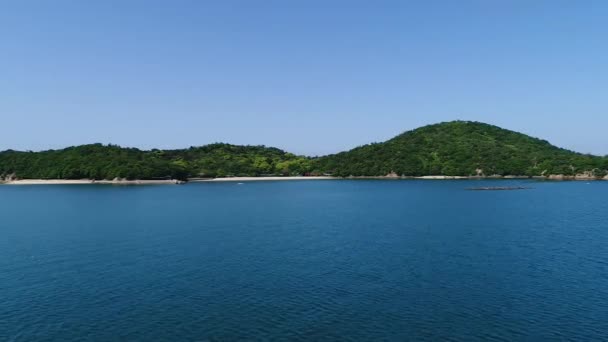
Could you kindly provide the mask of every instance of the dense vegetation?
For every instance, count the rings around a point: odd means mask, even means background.
[[[585,172],[593,172],[595,176],[604,176],[608,167],[608,158],[580,154],[556,147],[546,141],[490,125],[476,122],[455,121],[426,126],[400,135],[383,143],[370,144],[356,148],[350,151],[320,158],[317,162],[316,167],[339,176],[375,176],[386,175],[393,172],[399,175],[412,176],[435,175],[461,176],[476,175],[480,173],[487,175],[526,175],[530,176],[555,174],[572,175]]]
[[[226,144],[215,144],[178,150],[158,150],[144,151],[133,148],[124,148],[112,145],[92,144],[63,149],[38,152],[24,152],[10,151],[0,152],[0,177],[12,176],[27,179],[79,179],[83,178],[96,179],[112,179],[116,178],[137,179],[158,179],[162,178],[185,179],[189,177],[260,176],[270,174],[284,175],[305,174],[310,168],[311,162],[309,158],[299,157],[275,148],[269,148],[262,146],[238,146]]]
[[[453,176],[484,175],[544,175],[555,174],[572,175],[589,172],[598,177],[603,177],[608,169],[608,158],[581,154],[555,147],[548,142],[494,126],[475,122],[454,121],[424,127],[404,133],[386,142],[365,145],[346,152],[318,158],[297,156],[279,149],[260,146],[238,146],[226,144],[218,144],[175,150],[153,150],[147,151],[110,145],[94,144],[40,152],[28,152],[8,151],[0,152],[0,179],[6,177],[50,179],[112,179],[117,178],[144,179],[207,177],[322,174],[329,173],[338,176],[382,176],[392,173],[403,176],[444,175]]]

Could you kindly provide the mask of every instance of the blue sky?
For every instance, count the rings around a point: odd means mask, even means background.
[[[112,143],[143,148],[176,148],[218,142],[273,145],[299,154],[318,155],[336,152],[374,141],[380,141],[425,124],[458,119],[483,121],[546,139],[555,144],[585,153],[608,154],[605,132],[608,127],[608,1],[313,1],[202,1],[110,1],[0,1],[0,149],[46,149],[93,142]]]

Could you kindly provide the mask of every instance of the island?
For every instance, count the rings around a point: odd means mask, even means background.
[[[532,178],[552,180],[591,180],[608,179],[608,157],[580,153],[557,147],[544,140],[484,123],[468,121],[453,121],[429,125],[403,133],[385,142],[367,144],[345,152],[324,156],[299,156],[274,147],[258,146],[243,146],[220,143],[174,150],[125,148],[115,145],[91,144],[38,152],[9,150],[0,152],[0,181],[6,184],[180,184],[187,181],[232,180],[254,180],[364,178],[405,179]]]

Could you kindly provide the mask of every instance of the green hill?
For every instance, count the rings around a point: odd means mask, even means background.
[[[294,155],[278,149],[261,146],[240,146],[225,144],[216,144],[177,150],[155,150],[145,151],[134,148],[124,148],[113,145],[91,144],[56,150],[37,152],[28,152],[8,151],[0,152],[0,179],[9,176],[25,179],[112,179],[116,178],[137,179],[157,179],[162,178],[185,179],[189,177],[259,176],[269,174],[291,175],[305,173],[310,167],[311,159]]]
[[[490,175],[524,175],[533,176],[557,174],[572,175],[587,173],[597,177],[603,177],[608,169],[608,158],[580,154],[553,146],[546,141],[490,125],[476,122],[456,121],[427,126],[407,132],[385,142],[365,145],[346,152],[317,158],[298,156],[276,148],[261,146],[241,146],[226,144],[214,144],[186,149],[168,150],[143,150],[112,145],[93,144],[39,152],[0,151],[0,179],[10,176],[25,179],[143,179],[207,177],[322,174],[329,173],[338,176],[383,176],[390,174],[405,176],[445,175],[449,176]]]
[[[608,158],[580,154],[553,146],[546,141],[483,123],[463,121],[455,121],[445,123],[430,125],[407,132],[385,142],[366,145],[344,152],[320,158],[316,162],[316,168],[340,176],[382,176],[393,172],[399,175],[412,176],[437,175],[458,176],[476,175],[480,173],[487,175],[523,175],[534,176],[555,174],[572,175],[592,171],[596,177],[604,176],[608,167]]]

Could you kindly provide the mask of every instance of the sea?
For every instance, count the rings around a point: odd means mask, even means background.
[[[214,182],[148,186],[66,185],[0,186],[0,341],[597,341],[608,340],[608,182],[559,182],[522,180],[303,180],[291,181]],[[528,188],[514,191],[471,191],[470,187],[514,186]]]

